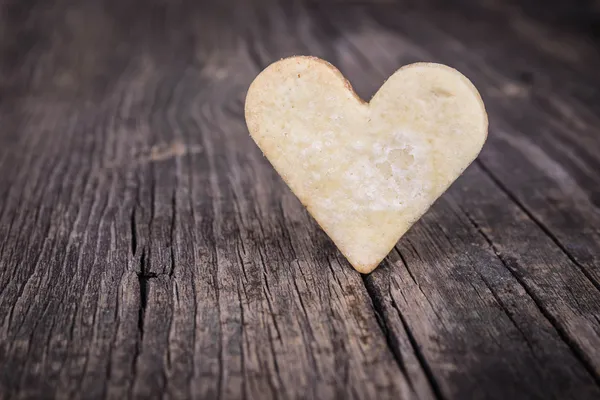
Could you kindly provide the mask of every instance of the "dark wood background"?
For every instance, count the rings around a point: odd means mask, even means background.
[[[0,398],[338,399],[600,399],[600,7],[597,1],[372,1],[329,0],[295,1],[131,1],[7,0],[0,5]],[[406,63],[435,60],[458,68],[478,86],[489,111],[490,135],[481,156],[400,242],[378,270],[366,277],[353,270],[278,177],[248,136],[243,117],[244,94],[252,79],[272,61],[294,54],[316,55],[333,63],[348,77],[360,95],[368,99],[391,73]]]

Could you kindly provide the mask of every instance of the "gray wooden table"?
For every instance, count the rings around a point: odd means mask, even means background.
[[[593,0],[553,3],[532,0],[470,2],[316,1],[132,1],[6,0],[0,8],[0,399],[16,398],[379,399],[600,399],[600,6]],[[402,240],[377,271],[364,277],[353,270],[278,177],[248,136],[243,117],[245,90],[260,70],[281,57],[305,53],[328,59],[348,77],[360,95],[368,99],[391,73],[406,63],[435,60],[458,68],[479,87],[489,112],[490,136],[481,156]]]

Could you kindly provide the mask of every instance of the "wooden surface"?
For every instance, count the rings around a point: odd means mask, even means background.
[[[6,0],[0,8],[0,398],[341,399],[599,399],[600,390],[600,5],[592,1],[551,3],[539,1],[426,2],[358,1],[129,1]],[[391,73],[407,62],[438,61],[458,68],[479,87],[490,115],[490,136],[481,156],[401,241],[379,269],[365,277],[353,270],[277,176],[248,136],[242,115],[246,87],[263,67],[283,56],[309,54],[328,59],[348,77],[360,95],[368,99]]]

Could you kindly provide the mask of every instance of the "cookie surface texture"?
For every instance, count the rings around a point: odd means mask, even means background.
[[[246,98],[245,115],[250,135],[275,169],[354,268],[361,273],[368,273],[375,269],[405,233],[478,155],[487,137],[488,124],[487,115],[479,93],[469,80],[456,70],[440,64],[418,63],[405,66],[391,76],[368,103],[361,100],[338,70],[329,63],[313,57],[292,57],[270,64],[251,84]]]

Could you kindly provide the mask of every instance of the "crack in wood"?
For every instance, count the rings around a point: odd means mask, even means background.
[[[135,257],[137,249],[137,240],[138,240],[137,236],[136,221],[135,212],[135,208],[133,208],[131,214],[130,218],[131,240],[131,251],[133,256]]]
[[[390,292],[391,304],[392,308],[395,309],[406,333],[412,348],[417,358],[434,393],[437,399],[445,399],[441,388],[434,375],[432,370],[423,353],[409,325],[395,302],[393,297]]]
[[[261,251],[259,249],[258,252],[262,267],[262,272],[264,284],[263,287],[263,292],[265,296],[273,324],[274,327],[277,333],[277,339],[281,342],[283,337],[280,330],[276,319],[276,315],[274,312],[271,299],[272,296],[267,276],[267,268]]]
[[[143,341],[144,333],[144,321],[148,298],[148,283],[149,279],[156,278],[157,275],[146,271],[147,266],[146,261],[146,254],[145,249],[142,252],[140,259],[140,265],[141,271],[137,275],[139,283],[139,293],[140,303],[138,319],[138,331],[140,335],[140,341]]]
[[[173,191],[172,200],[171,198],[172,214],[170,230],[170,238],[171,242],[169,248],[170,256],[170,260],[171,266],[168,275],[170,278],[173,277],[175,270],[176,263],[175,262],[176,231],[177,215],[177,196],[176,198],[177,187],[175,187]]]
[[[249,282],[249,281],[245,265],[244,258],[241,253],[239,243],[236,243],[236,246],[235,246],[238,259],[240,266],[242,270],[243,276],[246,283]],[[242,242],[244,241],[239,241]]]
[[[240,278],[236,283],[237,296],[238,298],[240,313],[240,324],[242,328],[241,333],[242,339],[239,344],[240,350],[240,356],[241,370],[243,375],[246,376],[247,374],[247,368],[244,351],[245,336],[246,336],[244,328],[246,324],[244,312],[244,307],[240,287],[241,285],[243,288],[243,284],[240,282]],[[244,378],[242,385],[242,399],[246,400],[247,396],[247,382]]]
[[[393,250],[397,253],[405,269],[408,273],[410,277],[419,291],[423,297],[427,302],[440,323],[444,324],[444,320],[436,308],[432,303],[429,297],[423,290],[421,284],[417,281],[416,277],[413,272],[401,251],[400,252],[399,247],[400,246],[396,245]],[[413,249],[416,251],[413,245]]]
[[[412,390],[414,390],[413,383],[400,353],[400,347],[393,333],[387,325],[385,317],[383,316],[384,310],[381,299],[377,291],[373,288],[373,284],[369,278],[369,276],[362,276],[363,282],[372,304],[372,309],[380,329],[386,341],[387,346],[393,356],[396,363],[406,378],[408,383]]]
[[[385,308],[380,290],[376,288],[370,276],[362,276],[363,282],[372,304],[372,308],[377,322],[384,337],[388,348],[400,370],[405,377],[411,390],[415,393],[415,387],[404,361],[400,349],[400,345],[393,329],[388,328],[385,315]],[[417,347],[418,345],[410,332],[407,324],[400,311],[393,302],[393,298],[390,293],[390,298],[392,302],[392,307],[397,311],[414,353],[427,379],[429,385],[434,395],[438,399],[444,399],[441,390],[423,356]]]

